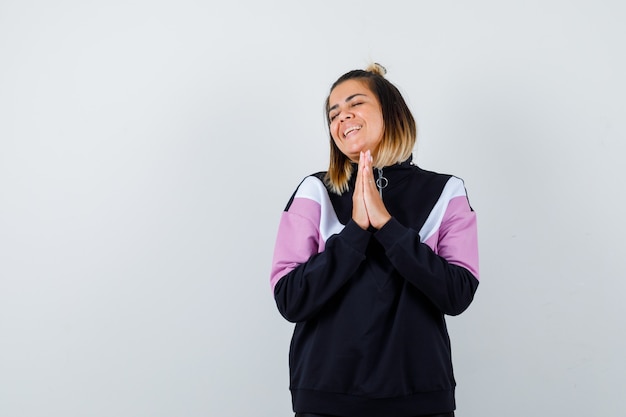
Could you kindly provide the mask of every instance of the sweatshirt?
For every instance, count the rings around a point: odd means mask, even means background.
[[[308,176],[297,187],[281,216],[274,253],[270,281],[279,312],[295,326],[289,354],[290,386],[294,411],[345,416],[380,417],[404,417],[453,411],[455,382],[452,366],[450,343],[444,315],[458,315],[471,304],[479,282],[476,216],[469,203],[463,181],[457,177],[423,170],[409,160],[375,171],[387,180],[382,182],[382,199],[392,218],[380,229],[362,230],[351,218],[355,174],[350,181],[348,191],[340,195],[330,192],[323,182],[324,172]]]

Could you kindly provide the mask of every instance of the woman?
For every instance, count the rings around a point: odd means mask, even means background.
[[[289,356],[291,393],[296,416],[397,417],[430,416],[454,416],[455,403],[450,345],[444,315],[458,315],[468,307],[478,286],[478,258],[475,214],[469,205],[463,182],[455,177],[422,170],[413,164],[411,154],[416,138],[415,121],[397,88],[384,78],[385,68],[375,63],[366,70],[354,70],[343,75],[332,86],[325,105],[330,135],[330,162],[328,171],[306,177],[295,191],[281,217],[272,266],[271,282],[278,309],[287,320],[296,323]]]

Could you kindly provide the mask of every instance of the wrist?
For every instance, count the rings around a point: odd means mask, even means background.
[[[375,224],[371,224],[378,230],[379,230],[383,227],[391,220],[391,216],[389,215],[387,216],[386,216]]]

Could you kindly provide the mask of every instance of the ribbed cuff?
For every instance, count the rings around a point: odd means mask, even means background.
[[[364,254],[371,238],[372,234],[366,230],[363,230],[359,225],[351,219],[340,233],[339,236],[342,240],[346,241],[350,247],[351,247],[356,251]]]
[[[393,216],[385,225],[374,234],[374,236],[379,243],[387,250],[391,248],[399,239],[402,236],[407,232],[407,228],[400,224]]]

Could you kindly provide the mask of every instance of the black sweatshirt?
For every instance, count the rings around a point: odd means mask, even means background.
[[[329,191],[322,180],[323,172],[305,178],[290,199],[281,218],[273,261],[271,279],[278,309],[286,319],[296,323],[290,351],[290,382],[294,411],[347,416],[376,417],[404,417],[455,410],[454,392],[455,382],[452,369],[450,345],[444,315],[458,315],[468,307],[478,286],[478,262],[476,216],[469,204],[463,182],[456,177],[424,171],[408,161],[384,168],[381,173],[389,182],[383,190],[383,202],[393,218],[379,230],[362,230],[351,218],[354,177],[348,191],[339,196]]]

